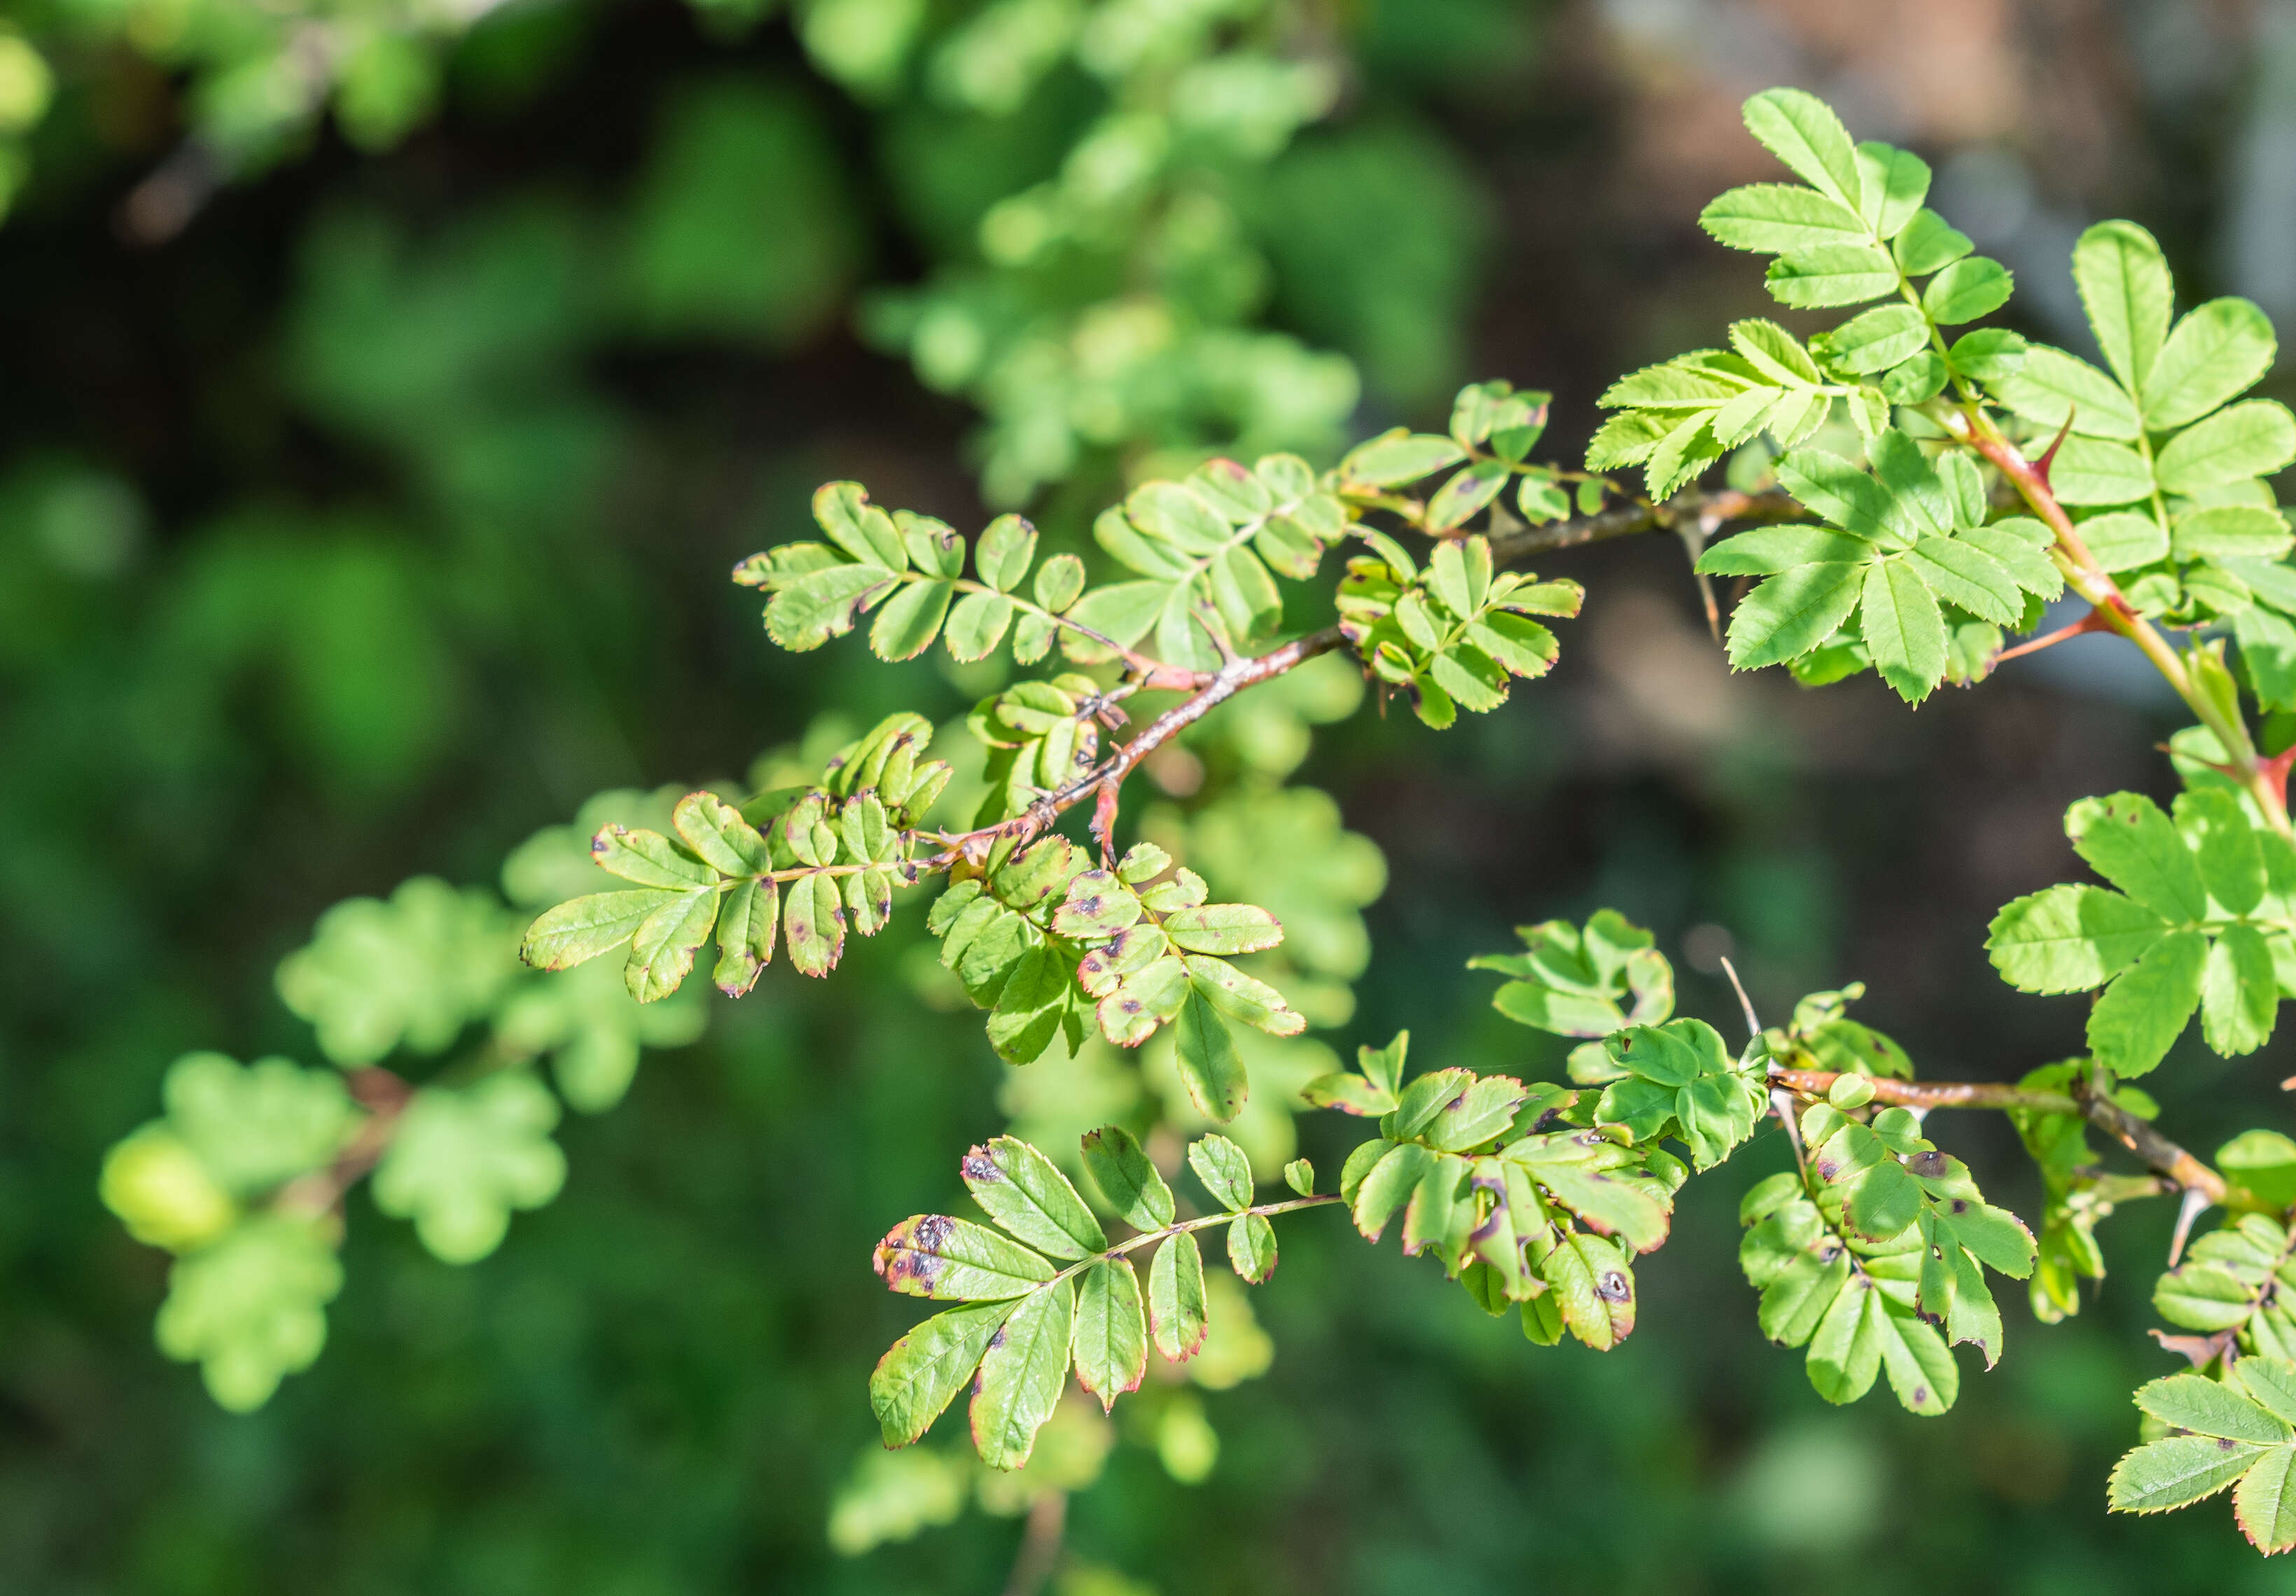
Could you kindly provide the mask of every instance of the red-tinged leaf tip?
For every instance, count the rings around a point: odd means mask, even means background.
[[[955,1228],[955,1222],[946,1215],[924,1215],[906,1219],[887,1234],[873,1253],[873,1268],[892,1290],[910,1295],[931,1296],[946,1263],[939,1251]]]

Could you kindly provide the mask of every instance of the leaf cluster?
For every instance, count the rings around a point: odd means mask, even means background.
[[[1100,1219],[1064,1174],[1036,1147],[1007,1135],[971,1149],[959,1166],[964,1183],[995,1227],[945,1215],[918,1215],[896,1226],[877,1247],[873,1265],[892,1291],[963,1305],[926,1320],[893,1345],[870,1379],[871,1399],[889,1447],[916,1442],[969,1381],[971,1437],[983,1462],[1011,1470],[1025,1464],[1074,1367],[1078,1385],[1108,1409],[1144,1379],[1149,1343],[1176,1365],[1193,1357],[1204,1346],[1210,1322],[1199,1231],[1226,1226],[1229,1265],[1245,1283],[1260,1284],[1273,1273],[1278,1254],[1267,1213],[1300,1204],[1254,1205],[1251,1170],[1241,1149],[1211,1134],[1189,1146],[1187,1161],[1216,1207],[1209,1217],[1184,1220],[1170,1184],[1128,1132],[1110,1125],[1083,1137],[1082,1158],[1110,1213],[1135,1233],[1112,1245]],[[1154,1245],[1144,1292],[1130,1253]]]
[[[2060,885],[2013,900],[1993,921],[1987,945],[1996,968],[2010,985],[2034,994],[2103,990],[2087,1020],[2087,1043],[2096,1061],[2123,1078],[2152,1070],[2199,1011],[2203,1040],[2226,1057],[2252,1052],[2271,1037],[2282,994],[2279,970],[2296,961],[2296,847],[2273,829],[2255,824],[2239,801],[2221,788],[2197,788],[2179,795],[2169,814],[2143,794],[2124,793],[2078,801],[2067,812],[2064,826],[2077,853],[2112,886]]]
[[[1584,591],[1570,580],[1539,581],[1526,572],[1496,572],[1488,541],[1480,535],[1439,541],[1423,570],[1393,539],[1374,531],[1365,535],[1375,552],[1350,559],[1338,594],[1341,628],[1378,679],[1408,691],[1420,720],[1439,730],[1453,724],[1459,709],[1488,713],[1505,701],[1513,678],[1545,675],[1559,651],[1552,634],[1530,616],[1576,616]]]
[[[2121,1458],[2109,1483],[2114,1510],[2151,1514],[2185,1506],[2233,1487],[2235,1521],[2253,1546],[2268,1555],[2296,1548],[2296,1362],[2277,1355],[2243,1359],[2218,1381],[2189,1372],[2153,1381],[2138,1389],[2134,1400],[2151,1423],[2165,1432]]]
[[[1524,1333],[1538,1345],[1554,1345],[1566,1330],[1590,1346],[1606,1350],[1632,1331],[1636,1311],[1632,1257],[1662,1245],[1670,1226],[1673,1196],[1688,1173],[1682,1162],[1652,1143],[1637,1144],[1622,1126],[1596,1125],[1587,1093],[1452,1068],[1402,1081],[1408,1036],[1400,1033],[1386,1048],[1359,1052],[1359,1072],[1323,1077],[1304,1089],[1309,1102],[1380,1120],[1380,1134],[1354,1150],[1342,1170],[1341,1188],[1359,1233],[1375,1242],[1399,1213],[1406,1256],[1429,1254],[1495,1317],[1520,1304]]]
[[[975,1003],[990,1010],[989,1039],[1009,1062],[1030,1062],[1064,1031],[1075,1047],[1087,1007],[1101,1035],[1120,1047],[1136,1047],[1166,1024],[1173,1025],[1181,1074],[1197,1107],[1214,1119],[1232,1119],[1246,1101],[1249,1082],[1227,1025],[1233,1019],[1277,1036],[1298,1035],[1306,1022],[1274,988],[1234,967],[1233,957],[1274,947],[1283,940],[1283,928],[1270,913],[1251,904],[1209,904],[1207,884],[1152,843],[1137,843],[1111,867],[1091,868],[1086,853],[1055,834],[1022,847],[1007,838],[995,845],[980,874],[955,882],[928,916],[927,929],[941,938],[941,962],[960,977]]]

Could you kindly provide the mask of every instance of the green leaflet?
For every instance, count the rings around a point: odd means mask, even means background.
[[[2068,438],[2059,451],[2051,471],[2051,486],[2061,503],[2074,506],[2125,504],[2148,497],[2154,486],[2154,473],[2135,451],[2120,444],[2077,435]]]
[[[1023,1242],[1056,1258],[1075,1259],[1106,1248],[1106,1235],[1066,1177],[1036,1148],[1012,1136],[1002,1136],[968,1150],[959,1168],[967,1189],[992,1219]]]
[[[298,1175],[323,1167],[332,1159],[359,1117],[336,1072],[301,1069],[284,1058],[263,1058],[243,1068],[220,1053],[200,1052],[184,1055],[169,1067],[161,1089],[168,1125],[221,1188],[242,1197],[272,1190]]]
[[[2222,298],[2197,307],[2179,321],[2141,383],[2140,398],[2148,425],[2156,431],[2187,426],[2245,391],[2271,368],[2277,344],[2268,318],[2251,301]]]
[[[2229,1057],[2254,1052],[2271,1038],[2281,994],[2274,957],[2261,933],[2251,926],[2234,924],[2225,929],[2210,950],[2202,979],[2202,1003],[2204,1041],[2219,1054]]]
[[[970,1304],[934,1315],[898,1339],[878,1363],[870,1380],[870,1398],[887,1446],[908,1445],[921,1437],[973,1375],[989,1342],[1013,1311],[1010,1299]]]
[[[1733,668],[1746,671],[1804,655],[1827,640],[1858,605],[1864,590],[1866,566],[1845,563],[1824,562],[1797,568],[1762,582],[1734,609],[1726,637]]]
[[[1795,184],[1758,184],[1731,190],[1710,201],[1700,215],[1700,225],[1719,241],[1733,248],[1776,254],[1833,245],[1852,245],[1864,241],[1870,231],[1865,219],[1843,202]]]
[[[2161,489],[2168,493],[2191,494],[2276,472],[2296,460],[2296,416],[2278,402],[2259,399],[2230,405],[2179,433],[2160,450],[2153,471]]]
[[[1249,1161],[1240,1147],[1226,1138],[1212,1134],[1192,1144],[1188,1152],[1189,1164],[1216,1201],[1232,1213],[1239,1213],[1250,1206],[1253,1181]]]
[[[1984,257],[1969,256],[1954,261],[1932,276],[1923,295],[1923,310],[1939,325],[1953,325],[1976,320],[1999,308],[2012,296],[2012,276],[1998,262]]]
[[[1062,1280],[1032,1292],[1015,1305],[982,1356],[969,1416],[973,1443],[983,1461],[995,1469],[1015,1469],[1028,1461],[1037,1436],[1059,1397],[1070,1363],[1075,1310],[1074,1290],[1070,1281]]]
[[[2267,884],[2264,844],[2240,806],[2226,791],[2202,788],[2179,797],[2173,822],[2146,798],[2128,792],[2077,803],[2067,813],[2066,828],[2079,853],[2120,890],[2062,886],[2019,899],[1997,915],[1988,946],[2005,979],[2026,991],[2066,992],[2106,986],[2088,1021],[2088,1042],[2097,1060],[2123,1077],[2148,1071],[2158,1064],[2199,1007],[2204,1040],[2226,1057],[2253,1051],[2270,1036],[2282,991],[2272,946],[2262,930],[2239,919],[2262,905]]]
[[[1264,1215],[1254,1213],[1242,1215],[1228,1228],[1229,1261],[1236,1275],[1249,1284],[1263,1284],[1273,1273],[1277,1263],[1277,1246],[1272,1224]]]
[[[2142,430],[2135,403],[2112,378],[2078,357],[2046,345],[2028,345],[2025,361],[2015,373],[1987,381],[1987,388],[2014,413],[2053,431],[2070,422],[2073,431],[2083,436],[2124,442],[2136,441]]]
[[[1177,1363],[1190,1359],[1201,1348],[1209,1329],[1201,1250],[1193,1234],[1185,1232],[1172,1236],[1158,1247],[1150,1270],[1149,1310],[1155,1344],[1165,1359]]]
[[[1997,969],[2010,985],[2031,993],[2073,993],[2098,986],[2138,959],[2166,929],[2159,914],[2115,893],[2087,886],[2058,886],[2015,900],[1997,913],[1988,930],[1988,950]]]
[[[1858,538],[1819,528],[1784,525],[1749,530],[1710,545],[1702,555],[1695,569],[1703,575],[1774,575],[1811,563],[1861,563],[1874,555],[1873,545]]]
[[[1111,1125],[1086,1134],[1082,1142],[1083,1159],[1096,1185],[1124,1222],[1137,1230],[1156,1230],[1172,1223],[1176,1207],[1170,1189],[1129,1131]]]
[[[1615,1244],[1600,1236],[1570,1232],[1558,1237],[1537,1262],[1552,1304],[1543,1297],[1523,1304],[1527,1333],[1531,1323],[1534,1303],[1546,1305],[1544,1312],[1559,1314],[1562,1325],[1585,1344],[1597,1351],[1609,1350],[1632,1332],[1637,1316],[1635,1284],[1629,1260]]]
[[[2087,1045],[2097,1061],[2123,1079],[2150,1071],[2162,1060],[2201,1003],[2203,970],[2211,958],[2208,939],[2195,929],[2172,932],[2152,945],[2135,966],[2112,982],[2090,1012],[2087,1030]]]
[[[1947,638],[1943,620],[1933,595],[1921,576],[1904,561],[1884,561],[1866,569],[1860,607],[1861,627],[1868,650],[1880,674],[1908,702],[1919,703],[1945,675]]]
[[[1748,130],[1789,168],[1823,194],[1856,212],[1864,192],[1857,151],[1838,118],[1821,100],[1803,91],[1780,88],[1759,93],[1744,102],[1743,116]]]
[[[2116,511],[2079,522],[2078,533],[2102,569],[2111,572],[2128,571],[2149,565],[2164,558],[2169,551],[2169,536],[2150,514]]]
[[[1969,254],[1973,246],[1966,235],[1951,227],[1937,212],[1926,209],[1919,210],[1897,239],[1892,254],[1898,266],[1909,278],[1932,274]]]
[[[1898,269],[1888,250],[1870,242],[1853,246],[1827,246],[1794,252],[1774,260],[1766,274],[1766,284],[1774,298],[1788,307],[1806,309],[1857,305],[1895,291],[1898,280]]]
[[[2149,798],[2124,791],[2106,798],[2079,800],[2065,814],[2065,830],[2078,854],[2111,883],[2165,920],[2174,922],[2198,921],[2206,913],[2207,897],[2196,860],[2168,817]]]
[[[1055,1271],[1041,1256],[982,1226],[945,1215],[925,1215],[902,1222],[877,1245],[872,1265],[891,1290],[943,1300],[994,1300],[1021,1297],[1053,1278]]]
[[[1136,1389],[1144,1375],[1147,1339],[1140,1281],[1128,1257],[1095,1261],[1077,1278],[1073,1348],[1078,1383],[1087,1393],[1099,1397],[1104,1412],[1111,1410],[1117,1395]],[[1264,1227],[1266,1218],[1254,1215]]]
[[[716,924],[720,896],[715,885],[676,894],[640,923],[632,936],[630,954],[625,965],[625,982],[632,996],[641,1003],[656,1002],[676,991],[693,967],[698,950],[709,939]]]
[[[1931,177],[1929,167],[1916,156],[1874,140],[1857,145],[1857,163],[1861,179],[1860,214],[1875,236],[1885,241],[1894,237],[1910,223],[1927,194]]]
[[[2172,291],[2165,262],[2150,233],[2132,222],[2112,221],[2095,225],[2082,234],[2073,251],[2072,272],[2091,324],[2110,366],[2127,389],[2142,393],[2167,335],[2172,304]]]

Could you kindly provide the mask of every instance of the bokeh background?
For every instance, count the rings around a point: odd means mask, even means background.
[[[1547,445],[1568,462],[1608,378],[1769,308],[1756,266],[1703,240],[1693,217],[1712,192],[1767,173],[1734,108],[1758,87],[1801,84],[1938,168],[1935,203],[2020,277],[2012,318],[2030,335],[2083,348],[2065,252],[2087,221],[2133,216],[2163,239],[2187,302],[2230,291],[2296,315],[2296,4],[2288,0],[1390,0],[1040,2],[527,0],[490,9],[12,0],[4,10],[53,64],[52,93],[0,72],[12,209],[0,233],[0,1588],[37,1593],[987,1592],[1003,1588],[1021,1525],[951,1462],[903,1511],[953,1519],[902,1540],[850,1508],[875,1445],[865,1376],[914,1313],[869,1274],[868,1247],[896,1219],[956,1199],[956,1153],[1070,1089],[996,1066],[972,1016],[935,1009],[912,914],[825,984],[776,970],[693,1046],[652,1054],[619,1109],[567,1124],[568,1191],[476,1267],[441,1265],[357,1196],[326,1355],[255,1415],[227,1416],[151,1343],[167,1260],[126,1238],[95,1197],[102,1150],[154,1111],[160,1073],[189,1047],[316,1058],[271,977],[327,905],[423,873],[490,884],[512,847],[603,790],[695,782],[904,705],[949,719],[985,687],[978,675],[772,651],[731,563],[801,528],[810,487],[838,476],[965,527],[1020,503],[1068,546],[1125,481],[1214,448],[1335,450],[1387,424],[1440,422],[1456,383],[1496,375],[1556,394]],[[2143,1335],[2171,1215],[2129,1212],[2108,1230],[2114,1274],[2077,1321],[2046,1330],[2010,1303],[2009,1356],[1942,1420],[1825,1405],[1759,1332],[1734,1261],[1736,1196],[1785,1156],[1773,1135],[1686,1192],[1674,1241],[1643,1266],[1641,1327],[1617,1353],[1535,1349],[1421,1265],[1302,1215],[1255,1307],[1275,1355],[1257,1379],[1143,1397],[1150,1420],[1086,1434],[1054,1590],[1065,1595],[1529,1591],[2296,1592],[2237,1538],[2220,1503],[2159,1520],[2107,1518],[2103,1475],[2136,1433],[2128,1392],[2175,1363]],[[1929,1076],[2005,1079],[2078,1048],[2078,1001],[2015,998],[1989,974],[1980,940],[1999,904],[2075,870],[2057,821],[2079,795],[2172,785],[2154,745],[2178,723],[2105,640],[2085,640],[1909,711],[1867,680],[1807,694],[1778,675],[1732,680],[1704,630],[1679,546],[1643,539],[1558,560],[1592,594],[1555,675],[1441,737],[1370,708],[1319,729],[1301,770],[1387,861],[1352,1016],[1318,1034],[1341,1052],[1409,1026],[1417,1060],[1551,1076],[1561,1047],[1499,1019],[1464,961],[1523,921],[1617,906],[1682,961],[1685,1011],[1729,1024],[1714,958],[1734,948],[1767,1015],[1849,978]],[[2239,1128],[2284,1123],[2287,1044],[2231,1065],[2188,1044],[2156,1077],[2170,1131],[2204,1152]],[[1939,1122],[1994,1191],[2031,1213],[2038,1186],[2001,1125]],[[1355,1128],[1307,1118],[1300,1147],[1333,1170]],[[1185,77],[1240,38],[1260,67]]]

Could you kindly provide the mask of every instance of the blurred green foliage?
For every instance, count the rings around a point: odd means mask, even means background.
[[[193,1048],[342,1061],[447,1020],[331,1007],[328,961],[390,959],[391,913],[506,915],[585,889],[562,868],[595,825],[667,801],[631,789],[675,770],[697,785],[808,734],[796,705],[939,693],[946,720],[996,683],[933,667],[773,657],[725,568],[798,522],[814,481],[889,469],[954,517],[978,488],[1073,544],[1108,487],[1217,446],[1329,454],[1357,406],[1417,411],[1464,375],[1502,201],[1472,149],[1478,106],[1538,82],[1542,10],[1475,0],[1258,8],[990,6],[817,0],[785,23],[740,0],[680,8],[529,4],[465,12],[55,2],[14,8],[0,48],[0,273],[40,323],[11,331],[10,447],[0,481],[0,1569],[26,1592],[985,1590],[1003,1582],[1028,1489],[988,1488],[956,1453],[904,1454],[893,1491],[859,1489],[886,1461],[857,1392],[905,1314],[857,1265],[890,1218],[951,1199],[950,1148],[1011,1123],[1052,1147],[1043,1072],[1091,1125],[1183,1100],[1168,1062],[996,1064],[972,1015],[922,1008],[939,974],[913,928],[865,945],[832,987],[773,971],[741,1008],[692,1003],[603,1044],[627,1004],[611,969],[465,993],[464,1019],[599,1117],[564,1122],[565,1193],[476,1268],[452,1267],[355,1200],[328,1354],[250,1417],[221,1412],[151,1341],[168,1260],[123,1235],[97,1199],[102,1150],[166,1111],[137,1153],[167,1214],[230,1222],[229,1152],[199,1144],[202,1093],[275,1085],[269,1064],[167,1066]],[[1643,1281],[1644,1329],[1615,1355],[1530,1349],[1395,1256],[1297,1223],[1258,1308],[1272,1332],[1115,1420],[1061,1418],[1071,1518],[1063,1592],[1499,1589],[1770,1589],[1786,1579],[2045,1592],[2276,1588],[2214,1522],[2106,1522],[2094,1481],[2132,1438],[2141,1280],[2041,1342],[1944,1420],[1826,1410],[1759,1333],[1734,1266],[1734,1198],[1687,1199],[1682,1245]],[[1459,967],[1511,923],[1615,901],[1665,932],[1726,922],[1762,994],[1839,977],[1836,931],[1878,884],[1848,871],[1933,790],[1809,763],[1762,727],[1674,774],[1598,763],[1571,708],[1528,695],[1406,777],[1411,727],[1361,716],[1301,769],[1341,802],[1274,788],[1357,689],[1344,672],[1238,704],[1186,745],[1226,797],[1200,805],[1183,766],[1146,827],[1245,877],[1265,826],[1329,838],[1335,871],[1252,883],[1299,930],[1286,948],[1349,1041],[1411,1024],[1462,1065],[1553,1071]],[[244,1406],[310,1357],[331,1256],[279,1223],[270,1294],[187,1281],[163,1349],[259,1346],[208,1378]],[[154,256],[114,241],[114,203],[191,139],[237,178]],[[531,1101],[502,1108],[514,1156],[442,1250],[477,1251],[499,1209],[545,1186]],[[2071,1044],[1998,1011],[1923,1023],[1996,1075]],[[1233,1132],[1270,1169],[1321,1133],[1278,1113]],[[1270,1098],[1338,1064],[1312,1041],[1253,1068]],[[1183,76],[1149,45],[1168,24],[1216,39]],[[1350,991],[1375,938],[1380,983]],[[1730,1012],[1710,980],[1685,1005]]]

